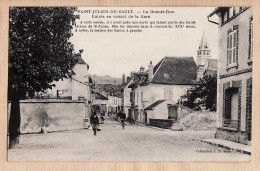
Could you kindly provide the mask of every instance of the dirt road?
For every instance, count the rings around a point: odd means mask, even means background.
[[[147,127],[127,126],[125,130],[122,130],[119,122],[106,120],[100,127],[102,130],[94,137],[92,129],[79,130],[42,134],[35,134],[21,135],[20,142],[21,147],[17,149],[8,150],[8,160],[11,161],[246,161],[250,160],[250,155],[227,151],[222,148],[217,147],[197,141],[190,138],[193,134],[191,131],[187,137],[185,132],[176,132],[169,130],[156,129]],[[193,135],[201,136],[202,133],[197,132]]]

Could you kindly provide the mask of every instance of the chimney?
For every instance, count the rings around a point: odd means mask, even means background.
[[[150,61],[150,63],[148,67],[148,79],[150,80],[153,76],[153,68],[152,61]]]
[[[123,74],[122,77],[122,84],[125,84],[125,74]]]
[[[145,69],[142,65],[140,68],[140,74],[142,71],[143,73]]]

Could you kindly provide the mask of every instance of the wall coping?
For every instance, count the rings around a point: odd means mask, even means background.
[[[27,99],[25,100],[20,100],[20,103],[84,103],[84,101],[73,100],[65,99]]]

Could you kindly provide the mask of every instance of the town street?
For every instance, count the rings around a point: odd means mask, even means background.
[[[149,127],[133,126],[126,126],[126,130],[122,130],[119,122],[113,121],[106,119],[104,124],[99,127],[102,129],[96,136],[93,135],[93,131],[90,129],[68,131],[43,134],[33,134],[21,135],[20,140],[20,148],[8,150],[8,160],[11,161],[227,161],[246,161],[250,160],[250,155],[242,154],[234,152],[226,151],[222,148],[217,147],[194,140],[191,136],[202,136],[204,133],[196,132],[185,132],[187,131],[177,132]]]

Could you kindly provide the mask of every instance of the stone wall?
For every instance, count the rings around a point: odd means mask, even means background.
[[[222,139],[226,140],[240,143],[244,144],[248,144],[248,134],[245,132],[235,130],[218,128],[217,132],[216,133],[216,138],[218,139]]]
[[[41,100],[25,100],[20,102],[21,120],[21,128],[20,126],[21,133],[36,133],[41,131],[41,127],[45,127],[46,132],[60,131],[65,130],[80,129],[84,128],[84,120],[83,122],[84,117],[90,117],[84,115],[87,115],[87,109],[84,102],[80,101],[64,100],[58,100],[60,99],[52,100],[43,99]],[[10,114],[10,109],[11,105],[9,103],[8,108],[8,117]]]
[[[148,125],[161,128],[168,129],[172,127],[173,123],[176,123],[176,121],[172,119],[149,119],[149,123],[151,123]]]

